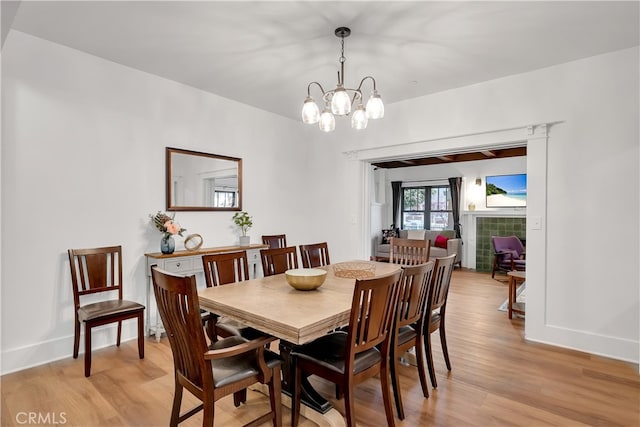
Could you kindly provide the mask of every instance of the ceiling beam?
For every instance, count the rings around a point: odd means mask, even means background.
[[[417,163],[413,160],[399,160],[399,162],[405,164],[409,166],[413,166],[420,165]]]
[[[443,156],[437,156],[437,158],[445,162],[454,162],[455,160],[455,156],[447,155]]]
[[[471,152],[452,154],[443,154],[430,157],[420,157],[411,159],[393,160],[384,161],[373,163],[374,166],[387,169],[396,168],[431,165],[447,163],[471,161],[496,159],[522,156],[526,156],[526,146],[511,148],[486,150]]]

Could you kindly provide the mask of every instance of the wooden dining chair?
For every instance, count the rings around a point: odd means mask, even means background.
[[[246,250],[232,252],[203,255],[202,260],[206,286],[211,287],[220,286],[233,283],[241,282],[249,279],[248,260]],[[224,317],[220,317],[213,313],[207,313],[206,318],[206,326],[207,334],[212,341],[216,341],[218,336],[227,337],[235,335],[250,339],[256,338],[264,334],[237,321]]]
[[[454,254],[441,258],[436,258],[432,280],[426,305],[426,314],[424,330],[424,341],[428,367],[431,381],[433,387],[437,389],[437,383],[432,353],[431,334],[437,330],[439,331],[442,349],[447,369],[450,371],[451,367],[446,340],[445,321],[446,308],[452,273],[456,255]]]
[[[429,261],[430,245],[430,241],[425,239],[405,239],[394,237],[390,238],[390,249],[389,262],[392,263],[404,265],[415,265],[427,263]]]
[[[435,262],[431,261],[427,263],[414,266],[403,266],[403,274],[398,294],[397,315],[393,330],[393,338],[390,350],[390,366],[392,383],[398,417],[404,420],[404,414],[398,370],[400,357],[411,348],[416,348],[416,362],[422,391],[425,398],[429,396],[425,365],[425,359],[423,339],[425,323],[425,310]]]
[[[298,426],[300,412],[301,382],[303,373],[317,375],[335,384],[344,391],[346,418],[347,426],[352,427],[356,426],[354,407],[354,386],[376,375],[380,378],[387,424],[391,426],[395,426],[391,398],[388,366],[391,335],[390,331],[394,321],[398,287],[402,276],[402,270],[391,275],[367,279],[356,279],[352,302],[348,332],[340,331],[333,332],[307,344],[295,347],[291,353],[294,370],[294,386],[292,396],[292,427]]]
[[[268,384],[271,411],[247,425],[260,425],[270,420],[273,426],[281,426],[281,362],[278,356],[264,347],[276,338],[263,336],[254,340],[247,340],[238,336],[228,337],[213,343],[208,349],[200,318],[195,275],[187,277],[174,275],[152,266],[152,281],[159,312],[167,333],[174,360],[174,373],[175,389],[170,424],[174,426],[202,410],[204,412],[202,425],[210,427],[214,425],[215,402],[225,396],[242,392],[249,386],[256,383]],[[182,393],[185,388],[203,403],[181,414]]]
[[[295,246],[271,249],[264,249],[260,250],[263,269],[263,274],[265,277],[283,273],[288,270],[298,268],[298,262],[297,251]]]
[[[262,243],[269,246],[270,249],[284,248],[287,247],[286,234],[282,234],[278,235],[262,235]]]
[[[326,242],[313,244],[299,245],[303,268],[308,268],[325,266],[330,264],[328,246]]]
[[[81,322],[85,324],[85,340],[84,371],[85,377],[89,377],[91,369],[91,340],[93,327],[118,322],[116,346],[120,346],[121,338],[122,320],[138,318],[138,351],[140,360],[144,358],[144,305],[123,299],[122,262],[122,251],[121,246],[106,247],[83,249],[69,249],[68,254],[70,265],[74,302],[74,314],[75,320],[73,358],[78,358]],[[111,295],[110,299],[95,301],[96,294]],[[80,300],[90,294],[93,302],[82,305]]]

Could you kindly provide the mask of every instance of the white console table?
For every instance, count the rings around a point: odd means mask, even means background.
[[[234,251],[246,250],[250,279],[262,277],[262,270],[260,254],[260,249],[268,248],[268,245],[258,244],[254,244],[247,246],[230,246],[207,248],[190,251],[187,250],[177,251],[171,254],[155,253],[146,253],[147,277],[146,300],[146,329],[149,336],[154,332],[158,342],[164,329],[159,318],[156,305],[153,305],[155,316],[155,321],[153,325],[151,323],[151,297],[153,293],[151,274],[151,266],[156,265],[161,269],[175,274],[190,275],[203,272],[202,256],[210,254],[236,252]],[[198,283],[198,285],[204,287],[205,283]]]

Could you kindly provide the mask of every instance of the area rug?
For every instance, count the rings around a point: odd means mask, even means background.
[[[523,303],[525,302],[525,290],[526,282],[523,282],[516,290],[516,302]],[[498,310],[501,311],[506,312],[507,310],[508,302],[508,298],[499,306]]]

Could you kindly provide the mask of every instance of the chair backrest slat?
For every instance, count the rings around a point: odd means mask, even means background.
[[[390,255],[389,262],[404,265],[415,265],[427,263],[429,261],[430,247],[430,241],[425,239],[404,239],[393,237],[390,240]]]
[[[391,275],[369,279],[357,279],[354,291],[348,333],[347,363],[352,365],[356,354],[372,348],[384,342],[383,350],[388,356],[388,341],[390,329],[393,325],[393,321],[397,300],[397,293],[402,274],[402,270]]]
[[[455,254],[453,255],[436,259],[430,294],[427,304],[428,304],[427,310],[432,311],[445,306],[447,299],[453,268],[453,264],[455,260]]]
[[[300,245],[300,254],[302,261],[303,268],[309,268],[325,266],[330,264],[328,245],[326,242],[312,244]]]
[[[288,270],[298,268],[297,248],[294,246],[289,247],[272,249],[263,249],[260,251],[263,269],[263,274],[265,277],[283,273]]]
[[[396,330],[406,326],[412,325],[423,321],[435,263],[431,260],[429,263],[413,266],[403,266],[404,272],[399,291],[398,302],[398,312]]]
[[[69,249],[68,254],[70,263],[73,289],[76,308],[79,304],[79,298],[84,295],[110,291],[117,291],[119,299],[122,299],[122,265],[121,246],[114,246],[112,247],[107,247],[84,249]]]
[[[268,245],[269,245],[269,249],[283,248],[287,247],[286,234],[281,234],[277,235],[262,235],[262,243]]]
[[[204,359],[204,354],[208,350],[201,322],[200,311],[198,303],[195,275],[187,277],[177,276],[160,270],[152,266],[152,277],[157,306],[173,352],[175,368],[178,372],[196,386],[201,388],[205,386],[204,382],[209,382],[213,385],[211,362]]]
[[[217,286],[248,280],[249,276],[248,264],[246,250],[227,253],[203,255],[202,257],[205,279],[207,287]]]

